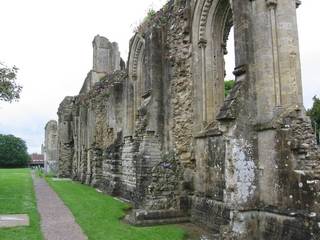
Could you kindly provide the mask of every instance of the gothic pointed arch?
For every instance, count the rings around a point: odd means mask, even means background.
[[[233,26],[233,17],[231,5],[229,0],[221,0],[217,1],[209,0],[197,0],[193,21],[193,47],[194,51],[193,60],[193,75],[195,90],[195,115],[196,129],[200,129],[215,120],[219,110],[223,103],[224,99],[224,87],[225,67],[224,56],[227,52],[226,49],[226,45],[231,27]]]
[[[127,127],[128,135],[133,135],[137,112],[140,106],[142,101],[142,97],[146,90],[145,82],[145,53],[144,55],[145,49],[145,41],[143,37],[137,32],[130,43],[130,48],[128,64],[128,71],[129,75],[128,77],[127,109]]]

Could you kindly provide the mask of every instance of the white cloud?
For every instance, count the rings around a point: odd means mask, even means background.
[[[11,104],[0,103],[0,133],[12,133],[27,140],[30,152],[39,151],[43,138],[43,129],[48,119],[55,119],[58,105],[66,95],[76,95],[80,89],[84,79],[92,64],[92,49],[91,42],[96,34],[107,36],[109,40],[118,42],[124,59],[126,61],[128,50],[129,40],[133,35],[133,29],[144,17],[151,7],[157,9],[167,0],[116,0],[19,0],[1,0],[1,10],[0,19],[1,27],[0,50],[0,60],[5,62],[9,65],[16,65],[20,68],[19,75],[19,80],[24,87],[20,102]],[[319,0],[305,0],[298,11],[299,17],[301,55],[303,70],[303,77],[305,100],[306,104],[310,107],[312,95],[319,94],[320,88],[317,71],[320,66],[320,36],[314,25],[320,22],[318,11],[320,4]]]

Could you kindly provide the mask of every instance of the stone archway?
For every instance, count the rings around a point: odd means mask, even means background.
[[[145,57],[144,51],[145,47],[145,42],[142,36],[138,33],[132,38],[130,46],[130,50],[128,64],[128,68],[129,76],[127,86],[128,84],[127,93],[127,103],[126,112],[127,110],[126,117],[127,115],[126,124],[126,131],[125,135],[132,136],[134,132],[134,128],[138,109],[140,106],[142,101],[142,97],[145,91],[145,63],[144,65]]]
[[[232,11],[230,3],[228,0],[223,0],[217,1],[208,0],[204,1],[198,1],[195,11],[193,21],[193,48],[194,52],[193,59],[193,66],[195,94],[197,108],[196,117],[198,123],[196,127],[199,130],[204,127],[209,123],[215,121],[218,112],[224,101],[224,85],[225,67],[224,56],[226,53],[226,44],[233,22]]]

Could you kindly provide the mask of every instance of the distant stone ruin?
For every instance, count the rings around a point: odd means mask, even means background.
[[[45,132],[44,153],[44,169],[46,173],[58,174],[58,133],[57,131],[58,127],[57,121],[53,120],[51,120],[46,124],[45,128]]]
[[[131,201],[135,209],[126,219],[132,224],[145,225],[189,221],[211,229],[222,239],[254,239],[293,240],[320,239],[320,151],[316,144],[312,128],[303,106],[301,73],[296,16],[296,9],[301,1],[292,0],[171,0],[154,16],[149,16],[137,30],[130,42],[130,51],[126,66],[120,58],[117,43],[111,43],[104,37],[96,36],[94,40],[93,68],[89,73],[78,96],[65,98],[59,107],[58,140],[59,158],[58,169],[60,177],[68,177],[96,187],[108,193]],[[224,98],[225,56],[228,36],[233,25],[234,32],[236,67],[234,71],[236,82],[230,94]]]

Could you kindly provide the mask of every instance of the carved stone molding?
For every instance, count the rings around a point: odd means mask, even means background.
[[[204,48],[205,49],[207,45],[207,40],[205,39],[200,39],[198,43],[199,48]]]
[[[137,73],[138,66],[139,62],[139,57],[142,52],[144,48],[144,40],[141,36],[137,35],[134,40],[132,52],[133,52],[133,56],[131,64],[131,69],[130,74],[133,80],[137,79],[138,74]]]
[[[200,21],[199,34],[199,39],[204,39],[206,30],[206,26],[208,18],[208,14],[212,5],[213,1],[214,0],[206,0],[204,3],[201,13]]]
[[[278,4],[277,0],[266,0],[266,3],[269,8],[275,8],[277,5]]]
[[[246,65],[243,65],[236,67],[233,72],[233,73],[236,77],[246,74],[248,66]]]
[[[208,15],[213,3],[213,0],[206,0],[203,5],[201,13],[200,21],[199,26],[199,42],[198,44],[200,48],[205,47],[207,47],[203,44],[206,44],[206,33],[207,29],[206,28],[208,20]],[[230,2],[230,6],[228,9],[226,13],[227,15],[226,20],[227,18],[226,26],[226,30],[223,37],[224,42],[226,42],[231,28],[233,25],[233,23],[231,3]]]
[[[266,0],[268,8],[269,8],[269,16],[271,35],[272,48],[273,60],[273,69],[274,85],[275,105],[277,106],[281,106],[282,104],[281,81],[280,74],[280,67],[279,48],[278,35],[277,16],[276,12],[277,0]]]

